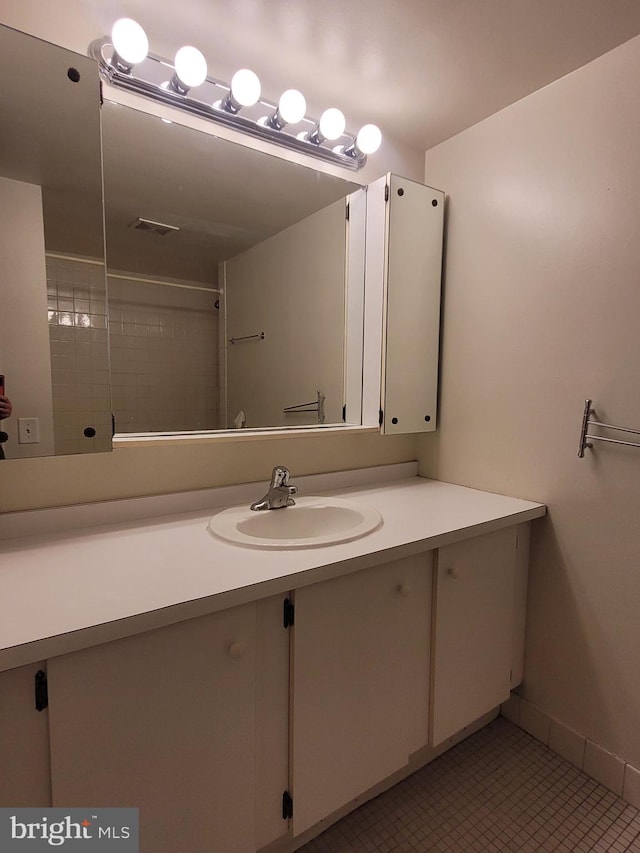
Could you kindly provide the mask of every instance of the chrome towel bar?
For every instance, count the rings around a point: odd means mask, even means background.
[[[238,337],[231,337],[228,342],[233,345],[240,341],[254,339],[265,340],[265,334],[263,330],[260,333]]]
[[[286,407],[283,409],[283,413],[292,414],[296,414],[310,412],[317,413],[318,417],[318,423],[322,424],[325,420],[324,405],[326,397],[318,390],[316,394],[316,400]]]
[[[593,441],[599,441],[633,447],[640,447],[640,443],[621,440],[593,434],[588,431],[591,426],[618,431],[631,434],[640,435],[640,430],[609,424],[591,419],[595,412],[592,406],[592,399],[586,399],[583,415],[578,454],[578,458],[583,458],[585,448],[593,448]]]

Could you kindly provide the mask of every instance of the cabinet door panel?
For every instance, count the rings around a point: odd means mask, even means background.
[[[516,528],[512,527],[440,549],[438,556],[437,580],[434,605],[435,621],[433,656],[433,721],[432,744],[437,745],[509,697],[514,627]]]
[[[253,853],[255,793],[255,605],[251,604],[53,659],[48,665],[53,799],[54,806],[127,806],[140,808],[141,853],[200,853],[205,850],[219,850],[228,853]]]
[[[289,781],[288,753],[289,741],[289,649],[290,631],[283,626],[283,608],[284,594],[257,601],[257,629],[256,728],[256,848],[261,849],[288,832],[287,822],[282,818],[282,794],[287,789]]]
[[[428,716],[431,554],[423,554],[298,590],[295,594],[295,623],[293,641],[292,756],[293,833],[297,835],[406,764],[410,753],[426,744]]]
[[[389,175],[387,277],[386,281],[385,344],[383,390],[383,419],[382,430],[385,434],[427,432],[436,430],[439,340],[444,193],[395,175]]]
[[[51,805],[49,762],[48,710],[36,711],[34,697],[36,672],[45,668],[44,663],[37,663],[0,673],[0,807],[47,807]]]

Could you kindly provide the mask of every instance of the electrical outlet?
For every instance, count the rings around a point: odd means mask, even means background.
[[[21,444],[36,444],[40,442],[39,425],[39,418],[18,418],[18,442]]]

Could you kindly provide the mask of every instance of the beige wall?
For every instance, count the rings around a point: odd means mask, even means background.
[[[0,308],[0,373],[5,374],[6,391],[13,404],[13,415],[0,426],[10,436],[4,447],[7,458],[20,459],[54,452],[53,412],[51,389],[51,362],[47,316],[47,295],[42,197],[41,187],[0,177],[0,255],[3,259],[2,278],[3,299]],[[40,440],[38,444],[18,444],[18,418],[35,418],[39,421]]]
[[[67,456],[22,460],[7,460],[1,463],[0,512],[156,494],[268,479],[275,464],[286,464],[294,477],[299,475],[362,468],[416,459],[417,448],[413,436],[382,437],[377,434],[349,434],[344,432],[310,436],[238,441],[234,443],[209,441],[205,443],[137,448],[120,448],[109,454]]]
[[[524,695],[542,709],[637,766],[640,762],[640,516],[640,450],[602,445],[581,460],[576,455],[584,399],[592,396],[602,420],[640,428],[640,242],[637,235],[640,221],[640,37],[427,152],[426,180],[449,194],[440,422],[438,434],[421,439],[421,470],[445,480],[547,502],[550,514],[533,536]]]

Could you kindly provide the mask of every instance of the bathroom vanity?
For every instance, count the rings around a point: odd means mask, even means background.
[[[381,527],[352,542],[293,550],[247,548],[219,540],[206,528],[211,516],[231,504],[245,504],[259,497],[264,484],[223,488],[200,493],[115,502],[110,505],[26,513],[0,521],[0,552],[0,719],[0,805],[131,806],[140,808],[141,851],[221,851],[228,853],[294,850],[336,818],[426,762],[488,720],[521,679],[529,531],[529,522],[545,514],[543,505],[418,478],[413,463],[339,474],[293,478],[302,495],[328,494],[375,507],[384,520]]]

